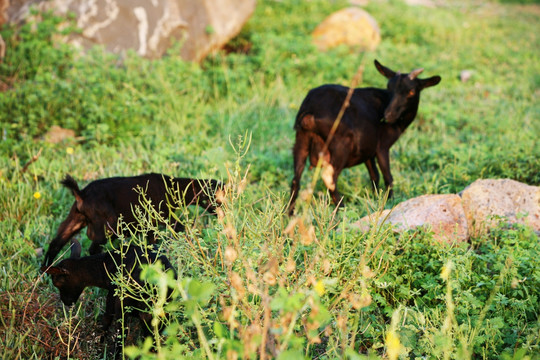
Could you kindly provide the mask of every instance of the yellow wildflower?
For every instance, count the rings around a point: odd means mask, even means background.
[[[393,330],[391,330],[387,333],[386,338],[386,344],[388,356],[389,360],[393,360],[397,359],[402,350],[402,346],[400,342],[399,338]]]
[[[33,196],[35,199],[39,199],[41,196],[40,192],[35,192],[33,195]]]
[[[325,291],[325,287],[323,282],[322,280],[318,280],[313,286],[314,289],[316,293],[320,296],[324,295]]]
[[[72,155],[74,153],[74,149],[71,147],[67,147],[66,150],[67,154]]]
[[[451,261],[449,261],[442,267],[441,274],[442,275],[440,275],[443,280],[447,281],[450,275],[453,265]]]

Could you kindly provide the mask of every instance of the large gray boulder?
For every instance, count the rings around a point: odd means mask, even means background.
[[[9,1],[7,0],[0,0],[0,25],[2,25],[7,22],[7,10],[9,6]]]
[[[379,214],[371,214],[361,219],[352,225],[366,231],[366,226],[373,224],[374,218],[379,224],[384,222],[392,224],[394,230],[398,232],[419,227],[424,227],[433,232],[433,237],[436,241],[446,243],[456,243],[468,240],[468,227],[466,217],[461,203],[461,199],[458,195],[452,194],[446,195],[425,195],[402,202],[397,205],[391,210],[385,210]]]
[[[7,22],[7,10],[9,6],[9,4],[8,0],[0,0],[0,29],[3,24]],[[6,47],[5,42],[1,35],[0,36],[0,63],[2,62],[4,57],[5,57],[5,53]],[[2,90],[1,88],[0,91]]]
[[[157,58],[163,55],[175,39],[182,43],[181,55],[185,60],[199,61],[211,52],[220,48],[238,34],[255,9],[256,0],[82,0],[54,0],[50,1],[22,0],[13,0],[8,12],[9,21],[16,22],[27,16],[29,5],[36,3],[41,10],[53,9],[57,14],[64,15],[70,12],[76,13],[76,23],[82,30],[82,34],[71,37],[69,41],[86,48],[96,45],[103,45],[108,51],[119,53],[130,49],[145,57]]]
[[[511,179],[481,179],[475,181],[461,192],[463,207],[466,214],[468,225],[472,235],[477,235],[488,228],[493,227],[501,221],[512,223],[520,223],[532,227],[535,231],[540,232],[540,187],[527,185]]]
[[[529,226],[540,235],[540,187],[532,186],[508,179],[489,180],[477,180],[466,188],[458,195],[453,194],[445,195],[425,195],[405,201],[396,205],[393,209],[376,212],[364,217],[352,225],[362,231],[368,231],[371,226],[379,226],[384,223],[391,224],[394,231],[398,232],[423,226],[433,230],[434,239],[440,242],[454,243],[468,240],[471,236],[476,237],[496,226],[501,222],[523,224]]]

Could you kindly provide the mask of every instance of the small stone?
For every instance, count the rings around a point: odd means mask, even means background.
[[[430,0],[405,0],[405,3],[411,6],[422,6],[426,7],[435,8],[436,7],[434,2]]]
[[[355,6],[367,6],[369,4],[369,0],[349,0],[349,4]]]
[[[469,70],[464,70],[460,72],[460,79],[462,82],[466,82],[472,77],[473,73],[473,71]]]
[[[44,137],[46,142],[56,144],[60,143],[67,139],[74,139],[75,137],[75,133],[74,131],[70,129],[66,129],[56,125],[53,125],[45,135]]]

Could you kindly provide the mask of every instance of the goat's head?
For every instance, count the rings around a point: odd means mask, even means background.
[[[411,121],[416,114],[417,109],[420,97],[420,91],[426,88],[437,85],[441,81],[441,76],[435,76],[425,79],[419,79],[418,76],[424,69],[417,69],[407,74],[402,74],[394,71],[384,66],[376,60],[374,62],[377,69],[380,73],[388,79],[387,89],[392,95],[390,102],[385,111],[384,116],[385,120],[389,123],[394,123],[406,113],[413,111]]]
[[[85,287],[84,283],[80,279],[77,271],[73,271],[79,267],[77,259],[80,257],[81,247],[77,241],[73,241],[71,247],[71,258],[62,260],[57,266],[44,266],[41,270],[51,276],[53,284],[59,291],[62,302],[67,306],[71,306],[77,301]]]
[[[185,192],[185,200],[188,205],[197,204],[209,211],[210,214],[215,214],[216,210],[214,205],[220,206],[223,196],[218,196],[216,195],[224,190],[224,185],[219,181],[211,179],[201,180],[194,179],[189,182],[192,190],[192,194]]]

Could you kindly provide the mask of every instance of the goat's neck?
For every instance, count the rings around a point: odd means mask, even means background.
[[[392,99],[393,93],[389,90],[377,88],[369,88],[371,96],[374,101],[371,102],[371,105],[375,107],[380,116],[380,119],[383,119],[385,109],[389,106]]]

